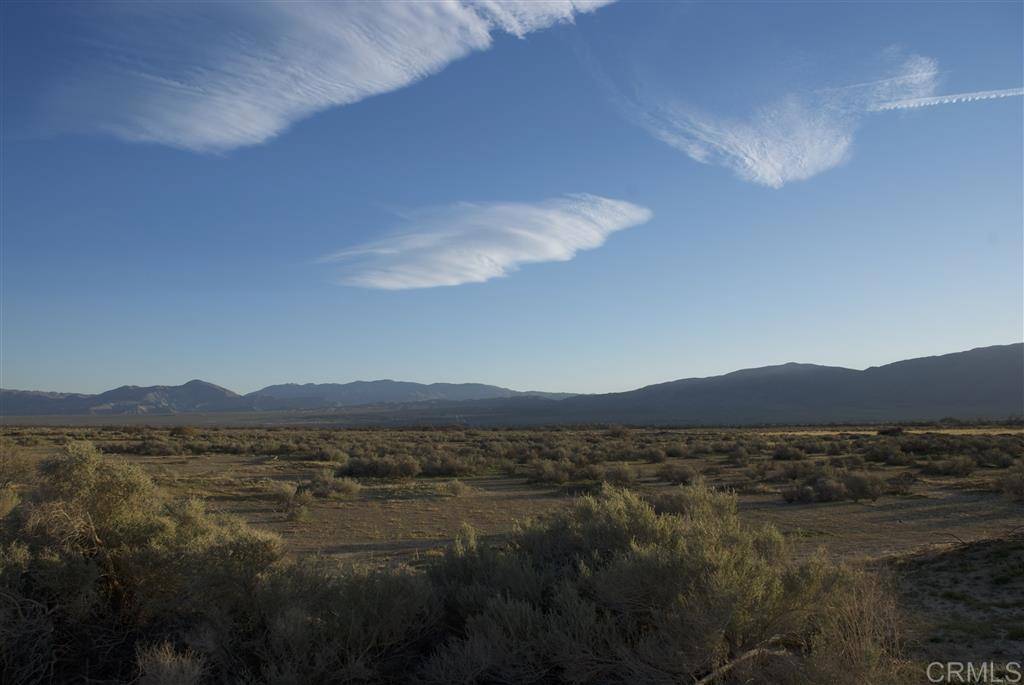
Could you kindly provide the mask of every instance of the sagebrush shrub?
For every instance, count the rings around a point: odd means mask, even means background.
[[[102,458],[90,443],[71,443],[64,457],[44,463],[39,491],[9,514],[0,539],[0,595],[19,610],[4,609],[0,630],[0,662],[13,663],[13,671],[23,673],[23,682],[68,681],[86,673],[96,677],[131,678],[135,667],[134,644],[149,631],[178,623],[189,624],[217,605],[245,597],[260,574],[281,558],[281,543],[275,536],[253,530],[237,521],[209,516],[198,501],[167,502],[139,467]],[[25,658],[15,653],[24,639],[33,641]]]
[[[623,463],[606,464],[601,480],[616,486],[625,486],[634,482],[637,477],[636,472],[630,465]]]
[[[663,465],[658,469],[657,474],[660,479],[676,485],[681,484],[688,484],[694,481],[697,476],[696,470],[691,466],[687,464],[676,462],[670,462]]]
[[[31,480],[34,470],[32,463],[24,454],[5,440],[0,445],[0,489],[20,483],[26,483]]]
[[[862,577],[817,557],[802,563],[795,562],[783,537],[772,528],[748,528],[740,523],[734,498],[700,486],[685,488],[679,514],[660,515],[632,492],[606,489],[599,497],[582,497],[572,509],[523,528],[506,548],[481,547],[472,535],[464,535],[435,572],[444,582],[456,634],[429,657],[420,675],[427,682],[692,682],[721,671],[719,682],[829,682],[828,676],[852,682],[861,677],[885,678],[895,664],[888,626],[856,632],[870,617],[851,607],[857,604],[870,614],[875,598],[859,594]],[[846,630],[841,643],[831,639],[839,624]],[[842,611],[843,622],[827,614]]]
[[[949,459],[929,462],[921,470],[928,475],[953,476],[963,477],[970,475],[975,469],[977,465],[972,458],[965,456],[960,456]]]
[[[866,499],[874,501],[886,491],[886,482],[879,476],[862,472],[849,471],[842,475],[842,480],[847,492],[847,496],[855,501]]]
[[[1024,502],[1024,462],[1019,462],[1013,467],[1008,469],[995,480],[996,489],[1008,497],[1019,502]]]
[[[90,445],[71,445],[64,457],[46,464],[37,490],[18,504],[0,525],[0,668],[6,683],[101,681],[167,683],[490,682],[621,682],[812,683],[895,682],[897,643],[890,595],[870,577],[838,566],[820,556],[799,560],[777,529],[742,524],[735,496],[714,491],[702,483],[674,489],[659,513],[634,492],[607,487],[544,519],[525,523],[505,542],[483,545],[468,528],[442,558],[428,562],[423,570],[343,568],[320,560],[286,561],[278,538],[206,511],[199,501],[169,501],[138,468],[103,457]]]
[[[191,650],[177,652],[169,642],[142,648],[138,651],[137,662],[141,674],[138,680],[138,685],[200,685],[206,673],[205,659]]]
[[[773,459],[778,460],[799,460],[807,457],[803,449],[789,445],[779,445],[773,452]]]

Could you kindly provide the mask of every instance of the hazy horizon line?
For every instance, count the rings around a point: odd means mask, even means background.
[[[471,381],[432,381],[396,380],[392,378],[358,379],[347,381],[284,381],[267,383],[248,391],[237,391],[227,386],[197,377],[192,377],[179,383],[127,384],[114,385],[103,390],[89,392],[60,390],[29,389],[0,386],[0,391],[13,392],[50,393],[70,395],[96,395],[121,388],[161,388],[180,387],[190,382],[197,381],[217,386],[241,396],[245,396],[266,388],[279,385],[347,385],[357,383],[368,383],[385,382],[408,383],[426,386],[437,385],[484,385],[522,393],[570,394],[575,395],[595,395],[620,393],[674,381],[717,377],[743,371],[777,367],[794,364],[861,371],[906,361],[958,354],[994,347],[1024,346],[1024,340],[1012,342],[982,345],[950,352],[917,355],[868,365],[861,368],[840,365],[832,363],[789,361],[748,366],[698,375],[682,375],[659,381],[644,382],[619,389],[584,392],[569,390],[542,390],[534,388],[520,390],[499,382]]]

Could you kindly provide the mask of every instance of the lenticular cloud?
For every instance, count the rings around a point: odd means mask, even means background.
[[[220,151],[262,143],[315,112],[402,88],[437,72],[455,60],[490,46],[493,33],[503,32],[521,37],[598,8],[613,0],[551,0],[532,2],[509,0],[450,0],[435,2],[382,2],[138,3],[105,3],[83,7],[76,32],[81,50],[67,79],[56,86],[46,106],[54,129],[106,133],[128,141],[157,143],[197,151]]]
[[[647,222],[653,214],[648,209],[623,201],[580,193],[537,203],[461,203],[442,208],[414,212],[395,234],[385,239],[357,246],[323,257],[320,261],[340,264],[342,284],[375,289],[398,290],[482,282],[514,272],[523,264],[571,260],[578,251],[593,249],[602,245],[611,233]]]

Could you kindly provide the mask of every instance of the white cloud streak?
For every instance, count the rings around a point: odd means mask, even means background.
[[[392,236],[327,255],[318,261],[341,264],[341,284],[375,289],[396,290],[477,283],[508,275],[524,264],[570,260],[580,251],[600,247],[612,233],[647,222],[653,216],[650,210],[627,202],[588,194],[576,194],[534,203],[460,203],[448,207],[415,211]]]
[[[628,117],[649,131],[652,135],[700,162],[726,167],[741,179],[773,188],[780,188],[788,183],[805,180],[843,164],[850,156],[856,131],[868,113],[1024,95],[1024,89],[1011,89],[952,95],[935,95],[939,72],[935,60],[914,54],[903,59],[892,74],[877,80],[802,94],[791,94],[757,109],[747,118],[715,117],[699,111],[661,90],[654,93],[638,91],[636,96],[628,97],[616,90],[616,98]]]
[[[660,140],[680,150],[698,162],[719,165],[730,169],[741,179],[777,189],[788,183],[807,179],[844,163],[849,157],[856,129],[864,113],[876,103],[898,99],[927,97],[933,93],[938,72],[934,60],[913,55],[903,61],[893,75],[875,81],[803,94],[792,94],[757,109],[747,119],[717,118],[701,112],[663,93],[621,100],[627,115]]]
[[[388,2],[126,3],[85,6],[80,39],[84,49],[69,79],[59,85],[47,102],[53,129],[106,133],[128,141],[157,143],[200,152],[213,152],[262,143],[286,130],[291,124],[324,109],[352,103],[410,85],[445,68],[450,62],[491,46],[494,33],[505,32],[519,37],[596,9],[614,0],[442,0],[434,2]]]
[[[913,109],[938,105],[961,103],[1003,98],[1024,96],[1024,88],[1014,88],[1008,89],[994,90],[919,98],[909,99],[878,103],[869,110],[875,112],[908,109]]]

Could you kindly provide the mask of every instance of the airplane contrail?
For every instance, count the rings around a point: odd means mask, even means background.
[[[994,90],[929,97],[898,100],[879,103],[869,107],[868,111],[873,112],[917,108],[937,105],[976,101],[1018,96],[1024,96],[1024,88],[1013,88],[1009,89]]]

